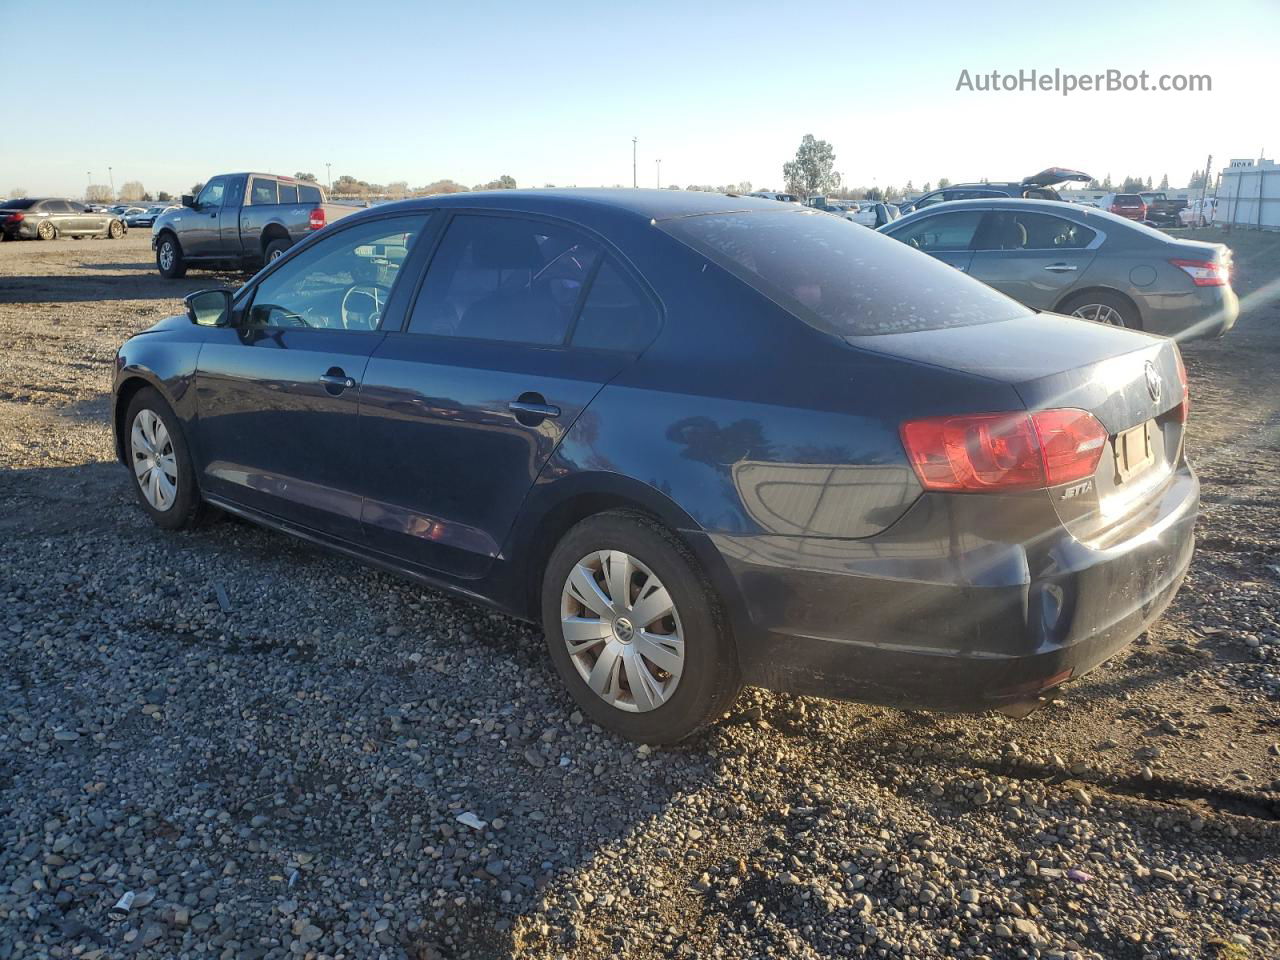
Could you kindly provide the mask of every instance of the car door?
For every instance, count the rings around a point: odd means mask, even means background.
[[[184,254],[190,257],[214,256],[218,253],[220,222],[228,177],[215,177],[205,184],[191,207],[183,213],[180,219],[180,240]]]
[[[77,218],[73,213],[72,209],[67,201],[59,199],[45,200],[41,208],[49,213],[47,218],[63,237],[74,235],[77,231]]]
[[[970,209],[948,211],[941,209],[937,212],[917,219],[900,222],[884,231],[896,239],[955,267],[963,272],[968,270],[972,254],[972,244],[983,216],[983,211]]]
[[[400,268],[429,217],[424,212],[366,219],[341,229],[277,263],[237,297],[233,326],[213,330],[199,354],[195,384],[198,419],[196,442],[202,489],[208,494],[297,526],[354,542],[360,535],[362,450],[357,425],[362,381],[370,355],[384,335],[379,322],[395,310]]]
[[[60,229],[65,234],[78,234],[94,232],[98,220],[97,215],[89,212],[85,206],[77,201],[67,200],[61,202],[65,209]]]
[[[402,561],[460,578],[483,577],[496,557],[531,486],[559,442],[601,388],[634,357],[637,345],[656,330],[657,307],[644,286],[615,260],[598,240],[562,223],[478,212],[453,215],[433,256],[403,332],[390,332],[372,355],[362,392],[360,436],[366,464],[365,534],[371,546]]]
[[[988,211],[978,232],[969,270],[971,275],[1032,308],[1049,309],[1058,303],[1066,292],[1089,267],[1105,237],[1101,232],[1068,218],[1010,209]]]

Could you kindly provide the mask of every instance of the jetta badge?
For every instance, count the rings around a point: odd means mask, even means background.
[[[1154,402],[1159,403],[1162,391],[1162,378],[1152,363],[1148,361],[1145,365],[1145,375],[1146,385],[1151,398]]]

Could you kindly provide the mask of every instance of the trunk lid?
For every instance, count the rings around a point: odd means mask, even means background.
[[[1059,167],[1051,167],[1024,178],[1022,184],[1026,186],[1046,187],[1069,181],[1074,182],[1089,182],[1093,180],[1091,176],[1083,172]]]
[[[920,332],[849,338],[858,348],[983,377],[1010,385],[1030,411],[1068,408],[1088,410],[1105,428],[1109,437],[1094,475],[1086,480],[1048,490],[1060,521],[1082,540],[1096,540],[1119,536],[1166,485],[1180,459],[1184,429],[1180,409],[1183,400],[1177,348],[1174,341],[1049,312],[990,323]]]

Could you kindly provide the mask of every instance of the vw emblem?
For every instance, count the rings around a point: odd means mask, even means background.
[[[1159,403],[1162,391],[1162,378],[1152,363],[1148,361],[1145,365],[1145,376],[1146,384],[1150,397],[1154,402]]]

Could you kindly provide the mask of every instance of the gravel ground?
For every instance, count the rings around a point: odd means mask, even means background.
[[[584,722],[558,684],[536,629],[236,521],[181,535],[156,531],[134,503],[125,471],[113,463],[106,418],[112,350],[127,334],[179,309],[179,296],[220,280],[207,274],[167,283],[155,276],[145,235],[122,240],[0,244],[0,811],[0,957],[166,958],[821,957],[1259,958],[1280,956],[1280,305],[1280,236],[1232,236],[1247,311],[1229,338],[1186,348],[1193,393],[1190,446],[1205,484],[1199,548],[1189,580],[1166,617],[1130,648],[1027,719],[909,713],[748,690],[718,726],[676,749],[637,748]],[[114,921],[108,911],[127,890],[136,894],[128,914]]]

